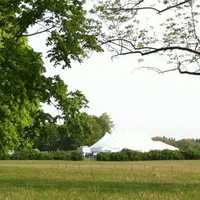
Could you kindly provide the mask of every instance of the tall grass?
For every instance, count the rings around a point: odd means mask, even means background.
[[[0,161],[0,199],[5,200],[37,200],[41,199],[54,200],[122,200],[126,199],[131,200],[200,200],[200,161],[162,161],[130,162],[97,162],[93,161],[89,162],[85,161],[81,162],[57,161]]]

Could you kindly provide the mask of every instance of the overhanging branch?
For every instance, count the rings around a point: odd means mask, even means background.
[[[165,73],[177,71],[181,74],[194,75],[198,76],[200,75],[200,71],[199,70],[197,71],[188,71],[184,70],[184,71],[179,67],[181,66],[173,68],[164,70],[159,69],[161,68],[155,67],[147,67],[143,66],[145,67],[139,67],[134,70],[134,71],[142,69],[150,70],[155,72],[159,74],[163,74]]]
[[[128,11],[132,11],[147,10],[151,10],[155,11],[159,14],[160,14],[171,9],[175,8],[187,3],[191,2],[193,0],[187,0],[183,1],[177,4],[170,6],[167,7],[163,9],[158,9],[150,6],[138,7],[137,6],[141,4],[144,1],[140,1],[135,5],[133,6],[135,7],[127,8],[110,8],[110,10],[112,10],[114,12],[118,12],[123,11],[127,12]]]
[[[179,50],[189,52],[200,56],[200,52],[196,50],[185,47],[177,46],[169,46],[171,47],[167,47],[155,48],[149,47],[149,49],[154,49],[149,51],[143,52],[142,50],[148,49],[148,47],[144,48],[141,48],[141,50],[135,50],[127,52],[124,52],[118,55],[138,54],[139,54],[143,56],[152,54],[164,51],[177,50]]]
[[[28,37],[40,34],[50,31],[51,29],[55,28],[55,25],[51,27],[44,30],[32,33],[28,34],[23,34],[20,36],[27,37]]]

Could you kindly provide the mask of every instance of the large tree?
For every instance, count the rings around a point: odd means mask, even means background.
[[[150,66],[149,62],[145,67],[145,64],[139,65],[145,68],[152,69],[160,73],[171,71],[177,71],[182,74],[200,75],[200,19],[199,21],[200,13],[200,2],[197,0],[120,0],[102,0],[98,6],[93,10],[103,22],[103,30],[105,30],[102,34],[100,42],[105,45],[111,50],[114,51],[114,56],[127,55],[138,55],[138,59],[140,63],[146,58],[153,56],[157,59],[162,59],[163,61],[162,66]]]
[[[98,27],[94,20],[88,19],[83,8],[84,1],[74,0],[1,0],[0,3],[0,153],[5,153],[9,150],[19,149],[32,144],[33,138],[41,132],[38,130],[45,126],[46,123],[55,123],[57,118],[61,118],[73,129],[80,124],[76,123],[81,119],[80,110],[87,105],[87,101],[82,93],[78,91],[70,92],[63,81],[59,76],[51,77],[44,77],[45,68],[43,63],[41,54],[33,50],[28,43],[28,37],[44,33],[48,35],[46,43],[49,47],[48,56],[54,66],[71,67],[72,61],[77,61],[81,62],[87,56],[90,51],[101,51],[101,48],[97,45],[96,38],[98,31]],[[41,110],[41,103],[47,103],[56,102],[56,107],[62,111],[60,116],[53,117]],[[30,30],[36,30],[34,33],[29,31],[31,27],[36,27]]]

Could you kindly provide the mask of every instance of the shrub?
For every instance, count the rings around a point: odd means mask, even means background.
[[[184,159],[184,155],[180,151],[164,150],[162,151],[154,150],[147,152],[132,151],[132,150],[125,149],[120,152],[112,153],[98,153],[96,159],[100,161],[133,161],[152,160],[179,160]]]
[[[83,160],[83,155],[78,151],[57,151],[41,152],[33,150],[28,150],[30,151],[25,150],[27,151],[20,151],[16,152],[12,155],[9,157],[13,160]]]
[[[40,152],[40,156],[38,160],[53,160],[54,158],[53,159],[53,154],[50,152]]]
[[[183,155],[184,159],[189,160],[195,160],[196,158],[196,160],[200,159],[200,152],[196,150],[186,149],[188,150],[181,151],[182,155]]]
[[[146,153],[146,156],[147,160],[180,160],[184,159],[184,157],[180,151],[164,150],[161,151],[155,150],[151,151],[150,151]]]
[[[10,159],[15,160],[38,160],[40,157],[40,152],[35,150],[25,150],[21,151],[17,151],[13,153],[10,157]]]
[[[128,158],[128,154],[127,156],[126,152],[120,151],[122,152],[111,153],[110,156],[110,160],[113,161],[125,161],[130,160]]]
[[[160,151],[154,150],[147,152],[146,155],[147,160],[161,160],[161,158]]]
[[[51,151],[47,153],[51,154],[50,155],[50,158],[53,160],[70,160],[71,158],[70,152],[60,151]]]
[[[8,154],[1,154],[0,156],[0,160],[9,160],[10,159],[10,155]]]
[[[71,155],[70,160],[77,161],[84,160],[84,158],[83,154],[79,151],[72,151],[70,157]]]
[[[145,160],[145,154],[142,152],[136,151],[125,149],[121,151],[124,152],[125,152],[127,156],[129,161],[134,161]]]
[[[101,161],[109,161],[111,159],[110,156],[111,153],[105,152],[101,152],[97,154],[96,159],[96,160]]]
[[[109,152],[104,152],[98,153],[96,159],[99,161],[129,161],[144,160],[144,156],[142,152],[128,150],[126,149],[125,149],[120,152],[113,153]]]

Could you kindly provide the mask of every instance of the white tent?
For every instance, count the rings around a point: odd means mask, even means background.
[[[83,153],[83,156],[85,156],[92,153],[90,147],[86,146],[82,146],[78,149]]]
[[[96,154],[100,152],[118,152],[122,150],[123,149],[127,149],[139,151],[143,152],[147,152],[151,150],[162,150],[166,149],[173,150],[178,150],[176,147],[169,145],[159,141],[154,141],[150,138],[146,137],[144,137],[144,135],[137,134],[137,138],[135,135],[131,134],[110,134],[106,133],[101,139],[91,146],[90,147],[91,152],[94,154]]]
[[[117,138],[113,137],[113,135],[106,133],[102,138],[90,147],[92,153],[97,154],[95,153],[102,152],[118,152],[122,150],[123,148],[121,144],[119,144],[119,140],[118,142]]]

